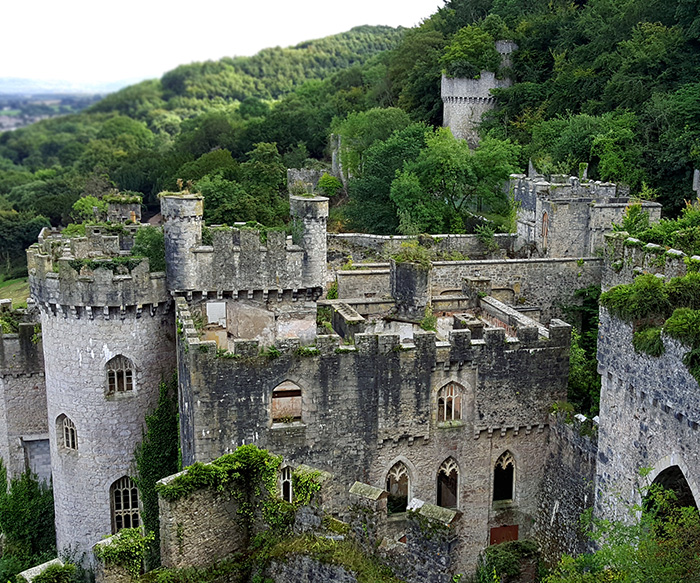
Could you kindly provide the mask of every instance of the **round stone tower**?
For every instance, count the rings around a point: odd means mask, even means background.
[[[58,552],[70,548],[80,553],[89,552],[97,541],[121,528],[140,525],[138,494],[132,479],[134,475],[134,450],[141,441],[145,417],[157,405],[159,381],[170,376],[175,369],[174,328],[170,297],[165,286],[165,273],[150,273],[148,259],[116,259],[128,255],[127,248],[137,226],[127,227],[125,237],[105,236],[96,228],[88,228],[88,237],[65,240],[45,229],[28,251],[31,296],[40,308],[45,365],[49,435],[56,518]]]
[[[455,138],[466,140],[471,148],[475,148],[478,144],[478,127],[484,113],[495,108],[496,104],[491,91],[497,88],[506,88],[512,84],[509,78],[497,79],[494,72],[482,71],[478,79],[462,78],[453,78],[443,75],[441,85],[441,96],[443,103],[443,126],[450,128]],[[501,57],[503,67],[510,67],[510,54],[518,48],[515,43],[508,41],[498,41],[495,46]]]
[[[294,236],[295,240],[305,251],[303,266],[303,280],[305,288],[323,287],[327,276],[327,221],[329,212],[328,199],[320,196],[308,197],[291,195],[290,200],[290,213],[296,225]]]

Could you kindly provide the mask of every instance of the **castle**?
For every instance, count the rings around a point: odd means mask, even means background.
[[[138,493],[133,481],[133,453],[142,436],[145,415],[156,406],[159,380],[178,369],[182,464],[211,460],[251,442],[285,457],[279,491],[289,493],[288,472],[304,463],[334,475],[334,489],[326,497],[326,511],[341,518],[354,483],[363,483],[388,497],[386,537],[399,544],[407,534],[405,507],[420,500],[451,511],[450,561],[442,566],[447,573],[470,571],[486,545],[526,537],[537,539],[547,560],[586,548],[576,526],[578,514],[595,502],[600,513],[616,513],[616,502],[607,495],[614,489],[633,501],[640,467],[653,466],[652,478],[698,497],[697,383],[681,363],[682,349],[669,340],[662,367],[632,350],[630,327],[602,312],[598,354],[603,382],[598,443],[550,415],[552,404],[566,399],[571,327],[561,319],[577,288],[626,282],[643,269],[675,276],[685,271],[682,253],[667,251],[662,265],[655,250],[624,245],[624,237],[611,233],[610,220],[620,220],[627,200],[617,196],[615,186],[572,178],[513,175],[510,185],[521,204],[517,235],[498,235],[496,253],[473,235],[448,235],[423,238],[421,245],[435,254],[430,262],[401,257],[403,237],[327,233],[328,200],[318,196],[290,196],[293,236],[274,231],[263,233],[242,226],[209,228],[210,241],[203,241],[203,199],[187,193],[161,195],[167,272],[152,272],[147,259],[129,255],[139,224],[127,224],[113,232],[88,225],[85,237],[68,238],[46,228],[28,251],[32,311],[40,313],[41,332],[28,320],[0,342],[0,455],[14,475],[29,467],[40,476],[53,478],[58,547],[88,550],[105,535],[140,523]],[[339,250],[359,256],[383,249],[393,259],[328,271],[328,258]],[[337,281],[338,299],[322,299],[331,280]],[[440,253],[456,253],[472,259],[441,260]],[[419,326],[426,315],[435,317],[432,331]],[[652,217],[658,218],[659,204],[644,203]]]

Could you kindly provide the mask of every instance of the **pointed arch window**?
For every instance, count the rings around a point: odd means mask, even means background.
[[[386,489],[388,493],[387,508],[389,514],[401,513],[406,511],[408,505],[409,491],[409,475],[407,467],[404,463],[399,461],[391,467],[387,475],[386,482]]]
[[[112,534],[116,534],[121,530],[125,528],[137,528],[140,524],[139,502],[138,491],[134,482],[130,477],[124,476],[114,482],[110,488],[111,515],[112,527]]]
[[[77,434],[77,430],[75,425],[72,420],[65,415],[60,415],[57,420],[58,440],[60,447],[66,450],[70,450],[77,451],[78,447]]]
[[[494,471],[494,482],[493,501],[509,501],[513,499],[514,485],[514,477],[515,461],[511,452],[506,451],[497,460]]]
[[[123,355],[118,355],[109,360],[106,365],[107,383],[107,393],[110,395],[127,393],[133,391],[134,387],[134,366],[132,361]]]
[[[286,466],[282,468],[280,475],[280,490],[282,499],[292,504],[293,498],[292,471],[292,467]]]
[[[437,406],[438,406],[437,417],[438,423],[462,420],[462,389],[460,385],[451,382],[441,388],[438,393],[438,397]]]
[[[456,461],[452,458],[448,458],[443,462],[438,471],[437,482],[437,505],[447,508],[456,508],[458,504],[458,495],[459,469]]]
[[[273,423],[286,423],[302,421],[302,391],[300,387],[291,381],[285,381],[276,387],[272,392],[271,409]]]

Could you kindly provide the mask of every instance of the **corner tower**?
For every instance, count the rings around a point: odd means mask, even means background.
[[[87,553],[97,541],[122,527],[140,525],[137,492],[132,480],[134,472],[134,450],[142,438],[145,416],[157,405],[159,381],[174,372],[174,329],[170,298],[165,285],[165,273],[150,273],[148,258],[130,257],[128,247],[138,226],[125,226],[121,236],[104,235],[97,227],[88,227],[87,237],[65,239],[58,233],[45,229],[27,252],[31,295],[41,311],[48,417],[48,425],[55,504],[58,551],[69,548]]]

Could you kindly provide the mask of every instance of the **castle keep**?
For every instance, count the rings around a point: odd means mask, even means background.
[[[421,241],[422,247],[470,256],[459,261],[406,259],[400,252],[407,238],[326,234],[327,198],[290,196],[292,235],[237,226],[203,228],[203,199],[188,193],[161,195],[167,272],[152,272],[148,259],[130,255],[138,225],[128,224],[114,230],[88,226],[85,237],[69,238],[47,228],[28,252],[33,311],[40,313],[41,335],[27,316],[18,335],[2,336],[0,359],[0,453],[14,474],[29,466],[42,476],[53,475],[58,546],[89,551],[103,536],[140,523],[138,493],[133,482],[133,450],[142,438],[145,415],[156,406],[159,381],[178,369],[180,436],[183,464],[209,462],[250,442],[283,456],[279,493],[291,497],[291,470],[308,465],[331,477],[322,491],[324,513],[348,521],[349,501],[362,499],[383,521],[378,541],[413,563],[416,552],[429,556],[436,581],[474,569],[479,551],[491,543],[535,537],[547,561],[586,548],[576,528],[579,513],[596,499],[600,512],[609,512],[608,490],[621,485],[631,500],[638,467],[649,466],[669,484],[682,472],[697,500],[697,383],[678,362],[680,347],[670,344],[662,367],[631,351],[629,329],[602,312],[599,359],[603,382],[599,444],[550,413],[553,404],[566,399],[571,328],[563,319],[575,291],[598,283],[608,287],[654,265],[637,247],[625,247],[611,232],[610,220],[619,221],[628,200],[617,196],[614,185],[513,175],[514,194],[522,203],[517,236],[498,236],[499,250],[493,253],[474,236],[446,235]],[[449,527],[442,547],[418,547],[419,536],[407,518],[406,507],[418,509]],[[354,269],[328,269],[328,258],[339,251],[360,256],[381,249],[392,258],[354,264]],[[175,518],[161,525],[166,565],[184,560],[172,552]],[[667,275],[682,272],[677,255],[669,252],[663,272]],[[225,512],[212,511],[219,532],[226,532]],[[338,298],[324,299],[329,281],[337,282]],[[428,580],[414,573],[408,580]]]

